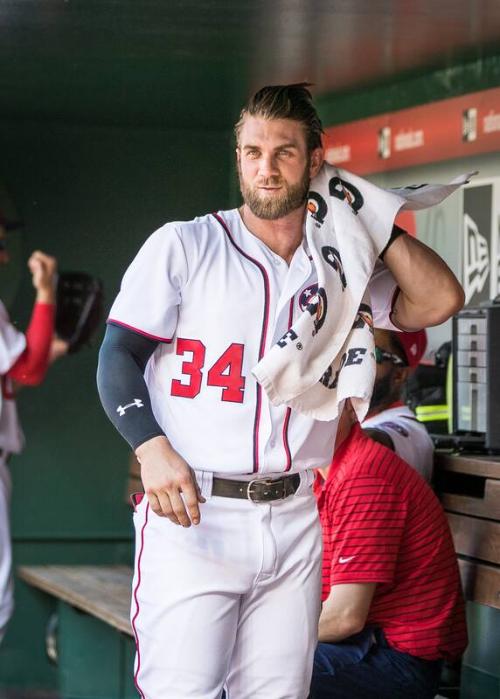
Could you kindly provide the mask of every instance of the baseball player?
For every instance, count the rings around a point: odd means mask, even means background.
[[[17,330],[11,323],[4,305],[0,301],[0,365],[1,387],[0,428],[0,642],[4,635],[7,623],[13,611],[13,587],[11,573],[11,549],[9,511],[11,480],[7,463],[11,454],[18,454],[23,448],[24,440],[18,418],[15,397],[16,385],[35,386],[43,380],[53,351],[53,358],[64,353],[64,344],[59,340],[53,343],[55,308],[55,289],[56,259],[36,250],[31,256],[28,263],[36,293],[36,297],[30,322],[25,335]],[[9,256],[6,247],[6,231],[10,226],[6,221],[0,220],[0,265],[8,264]]]
[[[374,389],[367,418],[363,422],[363,428],[368,435],[394,451],[403,459],[417,470],[424,479],[430,482],[432,475],[434,450],[432,441],[424,425],[418,421],[414,413],[402,400],[402,392],[410,374],[418,365],[427,347],[427,338],[425,330],[409,333],[375,329],[377,371]]]
[[[135,680],[142,699],[219,699],[224,685],[229,699],[302,699],[308,695],[320,605],[321,534],[312,489],[313,469],[331,461],[337,422],[320,422],[283,406],[272,406],[250,370],[303,311],[306,298],[317,293],[317,274],[305,245],[304,226],[309,183],[323,165],[322,126],[305,84],[262,88],[249,101],[236,125],[237,161],[243,204],[240,208],[163,226],[146,241],[124,276],[121,289],[111,309],[98,367],[99,392],[107,415],[137,454],[146,497],[135,499],[136,549],[131,618],[137,646]],[[393,238],[384,258],[389,272],[378,275],[369,288],[375,325],[395,329],[389,315],[402,327],[411,328],[441,322],[463,304],[463,291],[445,263],[426,247],[404,234]],[[392,306],[396,286],[401,290]]]

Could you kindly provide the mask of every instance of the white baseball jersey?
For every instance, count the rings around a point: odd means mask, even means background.
[[[111,309],[109,320],[161,342],[147,366],[145,375],[155,417],[174,447],[194,469],[225,474],[237,474],[294,472],[325,465],[331,460],[337,422],[319,422],[282,406],[272,406],[250,372],[266,351],[280,339],[317,292],[317,276],[304,244],[297,249],[289,265],[246,228],[238,209],[197,218],[190,222],[169,223],[154,233],[145,243],[125,274],[120,291]],[[389,316],[396,283],[385,269],[373,278],[369,288],[375,326],[393,329]]]
[[[1,394],[0,419],[0,448],[11,453],[19,453],[24,445],[24,439],[18,418],[15,398],[11,380],[5,375],[15,363],[26,347],[26,340],[25,335],[17,330],[11,323],[4,305],[0,301],[0,372],[2,389]]]
[[[424,425],[417,420],[414,413],[405,405],[390,408],[380,412],[364,421],[362,427],[380,429],[389,435],[394,445],[395,452],[410,465],[418,471],[428,483],[432,477],[434,450],[433,443]]]
[[[12,563],[9,512],[11,485],[10,475],[6,462],[7,452],[21,452],[24,442],[18,419],[16,404],[12,388],[12,383],[6,374],[24,350],[26,345],[26,337],[11,325],[5,306],[0,301],[0,369],[1,383],[0,406],[0,560],[0,642],[4,634],[7,623],[12,613],[14,603],[13,596],[13,586],[11,576],[11,567]]]

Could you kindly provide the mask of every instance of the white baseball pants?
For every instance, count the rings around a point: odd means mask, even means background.
[[[201,524],[186,530],[153,513],[145,497],[135,511],[136,548],[131,617],[137,645],[135,679],[141,699],[219,699],[224,685],[229,699],[304,699],[308,696],[320,609],[321,535],[315,499],[311,489],[313,472],[304,472],[297,493],[284,500],[265,504],[224,497],[211,497],[211,474],[197,474],[206,503],[201,505]]]
[[[10,531],[10,511],[11,477],[3,454],[0,458],[0,643],[4,635],[7,624],[12,614],[14,606],[13,593],[13,585],[11,573],[12,559],[12,555]]]

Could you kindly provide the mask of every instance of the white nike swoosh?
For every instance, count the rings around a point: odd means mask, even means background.
[[[352,556],[348,557],[339,557],[339,564],[345,564],[354,559],[357,556]]]

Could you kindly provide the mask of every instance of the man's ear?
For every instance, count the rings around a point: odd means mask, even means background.
[[[311,152],[310,161],[310,177],[313,178],[317,175],[324,161],[324,148],[316,148]]]

